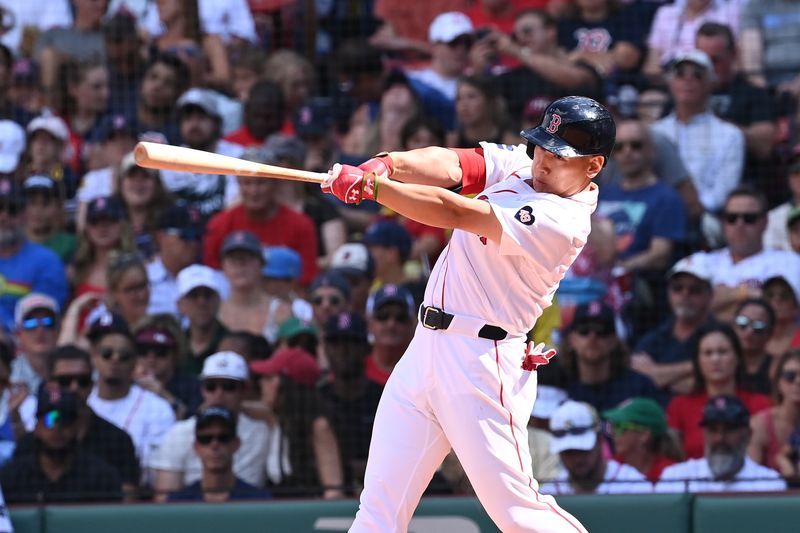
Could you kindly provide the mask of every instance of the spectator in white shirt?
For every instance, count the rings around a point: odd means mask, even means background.
[[[744,404],[735,396],[722,395],[710,398],[704,407],[702,423],[704,430],[705,453],[703,458],[693,459],[667,467],[663,472],[660,480],[654,491],[664,493],[687,492],[736,492],[781,491],[786,490],[786,483],[776,471],[758,464],[749,458],[746,452],[751,434],[749,423],[750,416]]]
[[[652,486],[642,474],[632,467],[604,457],[600,420],[594,408],[585,403],[567,400],[553,414],[550,420],[550,429],[553,437],[550,446],[551,452],[559,455],[564,468],[553,481],[540,485],[540,492],[546,494],[601,494],[648,493],[652,491]]]
[[[226,45],[245,42],[256,43],[258,38],[256,33],[254,19],[246,0],[199,0],[198,4],[201,26],[204,33],[217,34]],[[149,2],[143,18],[140,22],[151,37],[160,36],[166,29],[160,19],[157,2]]]
[[[787,183],[790,195],[786,202],[770,210],[768,214],[768,222],[764,237],[764,247],[768,249],[793,250],[789,236],[789,219],[790,213],[797,214],[797,208],[800,204],[800,144],[795,149],[793,161],[788,170]]]
[[[167,401],[135,384],[134,373],[137,358],[135,343],[127,324],[121,316],[103,311],[90,325],[87,333],[93,365],[98,375],[95,387],[88,399],[88,404],[95,413],[128,433],[133,441],[140,463],[145,466],[150,455],[158,446],[163,436],[175,421],[174,411]]]

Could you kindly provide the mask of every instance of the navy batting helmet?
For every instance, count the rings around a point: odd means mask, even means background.
[[[526,129],[520,134],[530,145],[536,145],[559,156],[567,158],[595,155],[604,155],[607,162],[614,145],[616,130],[614,121],[607,109],[593,99],[579,96],[567,96],[554,101],[546,108],[542,121],[538,127]]]

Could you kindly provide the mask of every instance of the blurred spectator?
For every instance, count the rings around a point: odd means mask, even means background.
[[[77,416],[76,425],[78,446],[83,451],[93,454],[115,469],[121,481],[124,494],[130,497],[135,495],[141,479],[139,465],[132,440],[126,432],[97,415],[87,404],[94,380],[92,374],[93,370],[89,353],[73,345],[64,345],[50,352],[47,359],[47,387],[57,387],[75,394],[77,403]],[[35,436],[30,432],[19,442],[16,454],[21,455],[35,452]]]
[[[31,49],[34,43],[30,39],[36,37],[36,33],[55,27],[69,26],[72,19],[71,7],[68,0],[52,0],[48,5],[46,10],[42,10],[41,6],[20,0],[3,0],[1,4],[3,12],[3,26],[6,30],[1,37],[2,44],[15,51],[16,55],[30,55]]]
[[[512,33],[514,23],[517,20],[515,16],[524,9],[544,9],[548,5],[548,0],[476,0],[465,12],[471,20],[474,27],[479,29],[484,28],[492,28],[504,33],[508,34]]]
[[[110,77],[109,82],[110,101],[109,106],[110,113],[130,117],[135,116],[136,112],[138,87],[142,80],[145,68],[145,59],[142,48],[142,40],[137,27],[135,18],[129,12],[118,12],[103,22],[102,32]]]
[[[78,237],[78,247],[71,262],[67,267],[67,272],[74,298],[89,292],[104,294],[107,288],[107,271],[110,253],[115,252],[127,253],[133,252],[134,248],[132,232],[126,219],[123,207],[117,196],[95,198],[87,205],[86,225]]]
[[[7,178],[0,178],[0,274],[4,279],[3,289],[0,295],[0,322],[7,332],[13,331],[15,325],[14,312],[17,303],[20,298],[30,292],[42,293],[52,297],[60,306],[66,301],[68,288],[63,266],[58,256],[49,249],[26,239],[22,217],[24,206],[24,198],[20,193],[16,182]]]
[[[401,132],[401,143],[403,150],[410,150],[434,146],[441,146],[445,145],[445,130],[437,120],[425,114],[418,114],[410,119],[405,123]]]
[[[332,423],[341,452],[344,471],[344,490],[347,495],[358,495],[363,485],[363,480],[374,418],[383,387],[368,379],[365,372],[365,363],[371,348],[367,340],[367,326],[359,316],[350,312],[341,312],[329,318],[324,327],[324,350],[330,365],[332,379],[323,383],[319,388],[323,412]]]
[[[713,320],[710,313],[710,305],[712,296],[711,273],[703,261],[704,256],[696,255],[684,258],[677,262],[668,273],[667,282],[667,295],[672,316],[642,337],[638,342],[631,358],[631,365],[633,369],[647,376],[660,388],[675,394],[687,394],[692,387],[692,361],[694,346],[694,335],[699,329]]]
[[[553,436],[551,443],[551,452],[559,455],[564,468],[559,473],[556,479],[541,484],[539,490],[543,494],[605,494],[644,493],[651,492],[652,487],[645,477],[633,467],[604,456],[600,421],[594,408],[585,403],[567,400],[553,414],[550,420],[550,430]]]
[[[271,498],[271,494],[244,481],[234,474],[233,467],[235,454],[243,444],[237,433],[237,414],[222,406],[210,406],[197,413],[192,448],[202,464],[202,475],[201,479],[167,496],[169,502],[195,501],[216,502],[248,500],[262,500]]]
[[[789,91],[796,99],[798,94],[798,72],[800,72],[800,59],[795,52],[793,43],[800,39],[800,21],[797,16],[797,7],[794,2],[783,0],[768,0],[766,1],[749,1],[742,9],[740,21],[741,31],[740,45],[742,68],[752,83],[757,86]]]
[[[266,57],[263,50],[253,47],[247,47],[233,54],[231,62],[232,76],[231,84],[232,88],[232,95],[240,102],[245,102],[251,89],[259,80],[264,70],[264,64]]]
[[[32,114],[13,102],[10,98],[10,90],[12,71],[14,63],[14,53],[6,46],[0,43],[0,118],[11,120],[24,127],[33,118]]]
[[[136,383],[143,388],[152,392],[166,400],[172,407],[177,419],[183,419],[196,412],[201,402],[201,398],[199,384],[195,376],[184,372],[183,368],[186,355],[186,343],[179,325],[175,317],[169,314],[154,314],[145,317],[136,324],[132,332],[135,340],[138,359],[135,374]]]
[[[71,198],[75,195],[78,184],[78,176],[74,173],[72,168],[64,164],[65,147],[70,135],[67,126],[61,118],[51,115],[43,115],[33,119],[27,126],[27,143],[26,162],[21,167],[25,175],[41,174],[49,177],[58,183],[63,198]]]
[[[663,408],[656,402],[648,398],[631,398],[613,409],[603,412],[603,418],[611,423],[613,434],[613,443],[616,460],[634,467],[652,483],[656,483],[660,478],[662,471],[682,458],[679,446],[673,439],[669,432]]]
[[[707,213],[715,214],[723,208],[726,195],[738,185],[741,179],[744,160],[744,136],[738,128],[716,117],[709,107],[715,74],[711,61],[706,53],[696,49],[677,55],[668,73],[670,92],[674,102],[674,111],[666,117],[655,122],[652,126],[653,130],[664,135],[677,144],[681,158],[688,169],[701,203]]]
[[[142,466],[148,465],[150,456],[156,451],[165,434],[175,422],[173,410],[167,401],[135,384],[134,375],[136,360],[135,342],[127,324],[121,316],[108,312],[103,312],[90,325],[86,336],[90,343],[90,352],[93,365],[96,371],[97,381],[88,400],[88,405],[99,415],[129,434],[134,443],[139,461]]]
[[[0,119],[0,146],[0,174],[8,176],[13,175],[20,165],[20,161],[26,147],[26,139],[25,130],[18,124],[12,120],[4,119]]]
[[[669,426],[679,433],[682,440],[684,453],[687,458],[697,458],[702,456],[704,443],[701,424],[702,408],[710,397],[721,395],[735,395],[743,402],[749,412],[753,414],[770,407],[772,402],[767,396],[747,391],[741,387],[744,368],[741,347],[735,333],[729,326],[722,324],[713,324],[702,328],[696,335],[696,349],[692,359],[694,380],[693,390],[690,394],[674,396],[667,407],[667,417]]]
[[[762,296],[772,309],[775,317],[772,333],[768,340],[765,348],[766,352],[778,358],[789,350],[800,346],[800,303],[794,289],[783,276],[775,276],[766,280],[762,286]]]
[[[11,365],[15,355],[7,342],[1,342],[0,347],[0,467],[7,461],[15,451],[19,442],[35,424],[36,399],[24,383],[14,383],[10,381]]]
[[[302,264],[299,254],[290,248],[279,246],[262,248],[265,264],[262,270],[262,284],[266,293],[283,301],[291,307],[291,314],[309,322],[314,314],[311,304],[299,296],[297,282],[300,275]]]
[[[308,289],[309,300],[312,304],[314,323],[322,330],[331,317],[345,311],[350,310],[351,295],[349,286],[345,277],[339,272],[329,271],[321,274],[314,279]]]
[[[222,269],[230,285],[231,292],[229,298],[222,303],[219,313],[219,320],[230,329],[237,329],[264,336],[270,343],[275,341],[279,324],[291,316],[292,312],[289,304],[276,297],[270,295],[264,290],[261,278],[261,271],[265,263],[261,244],[255,234],[245,231],[234,231],[227,236],[222,246]]]
[[[280,131],[284,124],[286,116],[286,106],[284,97],[280,86],[272,81],[260,80],[251,87],[246,99],[242,113],[244,123],[241,128],[226,136],[224,140],[246,147],[251,147],[264,143],[268,137]]]
[[[385,72],[383,56],[379,50],[356,38],[351,37],[343,42],[338,48],[333,59],[334,79],[337,91],[333,97],[333,105],[334,121],[339,131],[345,132],[349,130],[351,121],[354,117],[361,118],[366,114],[373,121],[376,117],[375,109],[383,93]]]
[[[302,272],[299,283],[305,287],[318,272],[316,261],[318,247],[315,229],[312,220],[307,216],[279,203],[276,196],[277,180],[266,180],[259,178],[242,176],[238,178],[242,202],[217,214],[209,221],[204,238],[203,263],[217,269],[220,265],[222,243],[232,231],[246,231],[256,235],[261,244],[276,246],[287,246],[300,253],[302,260]],[[259,150],[249,150],[244,155],[245,159],[258,162],[264,162],[264,154]]]
[[[277,351],[269,359],[251,363],[251,371],[259,376],[261,400],[273,414],[281,430],[281,449],[288,447],[288,464],[284,466],[284,481],[272,490],[277,494],[287,496],[322,496],[327,499],[342,497],[343,476],[340,451],[330,422],[320,411],[318,398],[314,388],[320,377],[321,371],[314,357],[300,348],[285,348]]]
[[[310,354],[314,355],[318,355],[319,341],[318,332],[315,326],[309,321],[305,321],[295,317],[291,317],[281,324],[278,331],[276,345],[276,350],[284,347],[295,348],[300,348]]]
[[[457,128],[448,135],[447,147],[470,148],[478,146],[479,142],[489,142],[499,144],[518,144],[520,140],[517,132],[512,130],[509,123],[499,94],[492,78],[473,76],[469,76],[459,79],[455,100],[455,108]]]
[[[106,12],[108,2],[104,0],[73,0],[71,4],[72,10],[70,23],[60,27],[53,27],[39,35],[32,56],[40,62],[42,84],[46,91],[52,91],[58,82],[60,66],[69,61],[85,61],[91,58],[102,58],[105,54],[105,49],[102,34],[100,30],[102,19]]]
[[[740,11],[747,0],[684,0],[659,7],[655,14],[647,40],[649,50],[643,67],[644,73],[654,77],[660,77],[670,62],[678,55],[693,49],[698,31],[704,24],[711,22],[730,27],[733,33],[737,33]]]
[[[611,409],[630,397],[646,397],[663,401],[663,397],[650,379],[639,373],[630,369],[628,362],[628,349],[616,333],[614,311],[608,306],[599,301],[577,306],[571,323],[565,331],[564,346],[561,351],[561,362],[565,375],[564,388],[572,400],[585,402],[600,411]]]
[[[800,207],[792,210],[787,218],[787,228],[791,250],[796,253],[800,253],[800,224],[797,223],[800,221]]]
[[[71,259],[77,247],[77,239],[73,232],[64,231],[65,221],[63,190],[49,175],[32,175],[23,181],[23,188],[25,199],[25,213],[24,217],[26,237],[31,241],[46,246],[56,253],[64,264]]]
[[[185,268],[199,261],[201,253],[202,229],[200,211],[180,202],[165,209],[158,214],[155,225],[155,240],[158,252],[147,265],[148,278],[151,288],[151,296],[148,307],[148,314],[167,313],[178,316],[178,296],[177,275]]]
[[[777,356],[782,354],[771,354],[766,351],[766,345],[774,330],[775,320],[774,311],[767,301],[760,299],[747,299],[740,303],[735,310],[732,325],[741,345],[744,365],[743,370],[742,388],[769,396],[772,391],[772,383],[771,376]]]
[[[760,464],[782,472],[781,461],[785,461],[792,452],[790,437],[800,426],[797,421],[797,414],[800,410],[800,352],[795,350],[786,352],[778,359],[772,383],[777,404],[754,415],[751,420],[752,436],[748,449],[749,457]]]
[[[416,4],[410,4],[388,0],[376,0],[374,6],[375,15],[381,21],[378,29],[369,38],[370,45],[387,52],[401,60],[411,60],[429,55],[430,49],[427,40],[426,30],[438,14],[449,11],[464,11],[470,3],[465,0],[441,0]]]
[[[551,445],[553,437],[549,430],[549,421],[554,411],[568,398],[563,390],[545,385],[538,385],[536,401],[527,425],[527,438],[532,457],[532,474],[534,478],[541,482],[551,481],[557,477],[559,471],[563,469],[560,459],[559,454],[551,452]]]
[[[161,54],[152,58],[146,66],[143,79],[139,87],[137,102],[136,122],[139,128],[139,140],[174,144],[178,144],[179,134],[174,115],[174,109],[177,99],[185,90],[189,81],[188,67],[177,57],[169,54]]]
[[[372,339],[372,350],[365,362],[366,375],[368,379],[382,386],[385,385],[394,367],[398,363],[411,341],[416,324],[416,307],[411,293],[401,285],[385,284],[371,295],[366,307],[366,314],[369,333]]]
[[[334,132],[334,108],[330,99],[312,98],[308,103],[300,107],[294,119],[295,134],[303,143],[305,147],[305,159],[301,167],[307,170],[324,172],[333,165],[333,163],[340,160],[341,152],[337,137]]]
[[[330,265],[330,271],[342,275],[347,281],[350,292],[350,306],[353,311],[365,317],[367,301],[375,275],[375,264],[366,245],[362,243],[346,243],[339,247],[333,255]]]
[[[466,70],[469,64],[469,51],[474,42],[474,28],[469,18],[462,12],[453,11],[439,14],[429,26],[428,37],[431,47],[431,62],[428,68],[408,71],[407,74],[412,87],[419,97],[426,113],[436,117],[449,131],[455,127],[455,103],[458,79]]]
[[[793,250],[789,237],[790,214],[794,215],[793,221],[800,215],[800,178],[800,145],[795,149],[798,153],[794,155],[787,172],[786,182],[788,186],[788,200],[769,211],[767,226],[764,232],[763,241],[764,249]]]
[[[221,117],[215,101],[207,89],[192,88],[179,98],[176,105],[178,126],[184,145],[190,148],[212,152],[233,157],[240,157],[244,151],[241,147],[220,138],[221,130]],[[205,220],[230,205],[238,198],[239,190],[235,177],[228,175],[195,173],[186,171],[165,170],[161,172],[164,184],[175,196],[184,200],[192,206],[198,208]]]
[[[18,57],[14,62],[10,84],[8,88],[8,96],[11,102],[24,112],[36,115],[43,111],[46,103],[44,92],[39,79],[39,67],[34,61],[26,57]]]
[[[153,258],[158,250],[165,250],[158,242],[158,234],[160,219],[163,213],[174,201],[172,197],[166,190],[158,170],[141,167],[136,165],[132,152],[124,157],[114,180],[114,193],[118,195],[120,200],[124,207],[133,235],[136,249],[143,257],[148,259]],[[193,257],[199,257],[197,251]]]
[[[236,433],[242,445],[233,454],[233,473],[246,482],[257,487],[263,487],[267,476],[274,484],[281,481],[278,464],[280,457],[270,444],[278,436],[273,428],[262,422],[254,420],[241,412],[245,384],[249,377],[247,364],[243,357],[233,352],[218,352],[206,358],[200,375],[204,408],[223,407],[232,413],[236,420]],[[192,446],[199,417],[196,415],[186,420],[178,422],[169,430],[149,465],[154,471],[154,489],[156,493],[156,500],[163,501],[169,492],[189,486],[203,477],[203,466],[197,450]]]
[[[47,357],[56,346],[60,324],[60,309],[58,303],[50,296],[39,293],[30,293],[18,301],[15,309],[16,337],[17,349],[15,357],[11,364],[11,381],[18,384],[24,384],[31,394],[35,394],[46,375]]]
[[[232,45],[239,41],[256,42],[257,38],[252,15],[246,0],[191,0],[191,2],[182,1],[183,5],[191,3],[196,4],[201,28],[206,33],[216,35],[228,45]],[[176,3],[172,0],[165,1],[149,2],[144,16],[143,25],[148,34],[155,36],[161,35],[166,29],[161,21],[165,18],[161,13],[162,10],[169,10]]]
[[[281,88],[286,111],[285,120],[289,121],[309,99],[314,91],[316,83],[316,76],[314,67],[310,61],[296,51],[288,49],[281,49],[273,51],[263,64],[263,79],[274,82]],[[289,122],[290,131],[287,131],[287,123],[283,128],[284,133],[293,133],[293,128]]]
[[[205,359],[212,354],[217,352],[219,343],[227,333],[227,328],[221,323],[217,317],[219,311],[221,286],[219,273],[208,267],[201,265],[190,265],[179,272],[176,280],[178,309],[185,320],[186,324],[184,332],[188,343],[188,350],[184,368],[191,374],[196,375],[200,373]]]
[[[387,283],[401,284],[408,281],[405,271],[405,265],[409,257],[411,249],[411,237],[407,230],[397,222],[392,220],[379,220],[368,227],[363,238],[363,243],[367,245],[375,264],[375,279],[373,289]]]
[[[767,222],[766,218],[767,206],[766,200],[760,191],[747,187],[740,187],[728,193],[722,215],[722,228],[727,247],[709,253],[707,257],[714,287],[714,297],[711,308],[720,319],[730,318],[734,307],[744,299],[761,296],[760,285],[770,277],[777,275],[783,275],[796,291],[800,294],[800,256],[793,251],[765,250],[763,244],[763,237]]]
[[[38,395],[37,422],[34,431],[34,453],[22,454],[13,458],[0,472],[0,483],[7,492],[8,503],[65,502],[88,502],[121,499],[121,481],[117,471],[95,455],[87,452],[78,445],[78,400],[75,394],[69,391],[47,386],[42,388]]]
[[[746,452],[751,435],[751,430],[749,426],[750,416],[746,407],[738,397],[727,395],[720,395],[709,398],[703,407],[701,423],[705,440],[704,455],[668,467],[663,471],[661,479],[655,488],[655,492],[740,492],[785,491],[786,484],[776,471],[758,464],[748,457]]]

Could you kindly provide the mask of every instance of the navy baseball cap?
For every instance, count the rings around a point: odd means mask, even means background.
[[[174,233],[182,239],[189,241],[199,241],[202,237],[201,215],[199,210],[184,203],[178,203],[167,208],[159,214],[156,225],[158,230]]]
[[[733,426],[745,426],[749,425],[750,415],[747,409],[743,403],[738,397],[730,395],[718,395],[708,399],[703,409],[703,413],[701,425],[704,426],[716,423],[721,423]]]
[[[251,253],[257,256],[262,262],[264,261],[263,254],[262,245],[259,239],[254,233],[247,231],[234,231],[225,237],[222,247],[221,252],[223,256],[234,251],[243,250]]]
[[[330,317],[326,322],[324,329],[324,336],[325,340],[346,338],[359,341],[368,342],[367,335],[367,324],[358,314],[346,311]]]
[[[50,384],[42,384],[37,394],[37,407],[36,412],[37,416],[48,415],[54,419],[60,418],[62,420],[72,418],[73,420],[77,417],[78,411],[78,399],[75,393]],[[50,414],[55,410],[58,414]]]
[[[116,313],[111,312],[105,309],[97,316],[92,319],[89,325],[86,337],[92,343],[96,342],[101,338],[107,335],[114,334],[124,335],[134,341],[134,339],[128,324],[122,316]]]
[[[12,205],[16,207],[22,207],[25,203],[24,197],[17,181],[11,178],[4,177],[0,179],[0,205]]]
[[[592,302],[581,304],[576,307],[573,319],[568,329],[572,330],[579,325],[592,322],[601,324],[614,332],[615,326],[615,315],[613,310],[606,304],[600,301],[592,301]]]
[[[333,127],[334,118],[331,100],[324,100],[317,98],[313,98],[307,103],[299,107],[295,113],[293,119],[296,135],[301,138],[309,138],[324,137],[329,130]]]
[[[313,280],[309,287],[309,294],[315,292],[318,288],[327,286],[337,288],[344,296],[348,301],[350,297],[350,287],[346,278],[340,273],[332,271],[328,271],[320,274]]]
[[[99,126],[97,135],[100,142],[106,141],[118,135],[126,135],[131,138],[136,139],[138,134],[138,129],[133,120],[121,114],[106,115],[102,120]]]
[[[88,205],[86,219],[87,223],[93,224],[102,220],[108,220],[117,221],[122,220],[125,216],[124,206],[116,196],[110,196],[108,197],[99,197],[90,201]]]
[[[385,284],[370,296],[367,302],[366,307],[367,314],[370,315],[378,310],[385,305],[393,303],[399,304],[406,307],[410,315],[414,315],[415,306],[413,296],[409,290],[402,285],[392,284]]]
[[[391,220],[381,220],[369,226],[366,231],[363,238],[363,242],[368,245],[374,245],[397,248],[403,256],[407,256],[410,251],[412,243],[411,235],[403,226],[396,222]]]
[[[229,430],[236,434],[237,422],[236,416],[230,410],[225,407],[217,405],[213,405],[198,410],[195,416],[195,431],[203,429],[215,421],[220,422]]]
[[[25,179],[22,186],[23,191],[26,196],[34,193],[41,194],[48,196],[57,196],[59,192],[56,183],[51,176],[40,174],[30,176]]]

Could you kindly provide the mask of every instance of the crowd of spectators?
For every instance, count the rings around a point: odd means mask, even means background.
[[[375,411],[384,385],[413,337],[427,274],[450,238],[447,231],[410,221],[371,202],[351,207],[323,195],[315,184],[140,168],[131,153],[137,141],[164,142],[275,165],[325,172],[336,162],[359,164],[375,154],[435,145],[461,148],[520,143],[519,130],[537,125],[548,102],[571,93],[594,97],[608,106],[617,122],[616,148],[597,181],[601,189],[591,237],[530,336],[559,349],[559,356],[538,370],[540,391],[528,428],[533,466],[545,494],[782,490],[800,481],[800,54],[800,3],[789,0],[487,0],[316,2],[242,0],[0,0],[0,484],[8,502],[167,501],[354,497],[361,490]],[[451,453],[430,483],[429,494],[471,494],[469,481]]]

